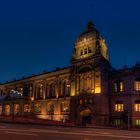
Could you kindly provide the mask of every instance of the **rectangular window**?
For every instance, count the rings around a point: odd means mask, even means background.
[[[24,104],[24,111],[25,113],[29,113],[31,110],[30,104],[26,103],[28,104]]]
[[[124,111],[124,105],[122,104],[115,104],[115,110],[116,112],[120,112]]]
[[[137,91],[140,91],[140,81],[135,81],[134,85],[134,89]]]
[[[120,119],[115,119],[113,122],[115,126],[121,126],[122,124],[122,120]]]
[[[140,126],[140,119],[136,119],[136,126]]]
[[[117,92],[117,83],[114,83],[114,91]]]
[[[62,102],[61,105],[61,112],[64,113],[68,113],[69,111],[69,103],[67,102]]]
[[[2,105],[0,105],[0,115],[2,115]]]
[[[124,90],[123,82],[118,81],[114,83],[114,92],[123,92]]]
[[[135,111],[140,112],[140,103],[135,103],[134,108]]]
[[[123,90],[123,82],[120,82],[120,92],[124,91]]]

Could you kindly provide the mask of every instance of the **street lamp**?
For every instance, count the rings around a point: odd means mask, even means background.
[[[128,118],[127,122],[129,123],[127,123],[128,127],[128,131],[130,127],[130,112],[128,110],[127,115],[127,120]]]

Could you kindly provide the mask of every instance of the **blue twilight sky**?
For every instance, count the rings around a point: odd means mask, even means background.
[[[19,78],[23,76],[27,76],[33,73],[38,73],[44,70],[49,71],[55,69],[56,66],[62,67],[69,66],[75,41],[78,36],[85,28],[89,19],[89,3],[93,4],[92,15],[92,19],[96,27],[100,33],[105,39],[108,45],[110,60],[113,66],[114,67],[119,68],[125,65],[132,66],[138,61],[140,61],[140,0],[4,0],[0,2],[0,53],[0,80],[1,82],[15,78]]]

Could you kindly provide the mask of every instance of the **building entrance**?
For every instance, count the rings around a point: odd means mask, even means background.
[[[91,122],[91,114],[92,114],[90,109],[85,109],[80,112],[80,116],[81,124],[84,125],[92,123]]]

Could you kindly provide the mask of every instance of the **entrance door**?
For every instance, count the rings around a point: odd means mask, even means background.
[[[84,125],[92,123],[91,122],[91,110],[89,109],[85,109],[80,112],[81,124]]]

